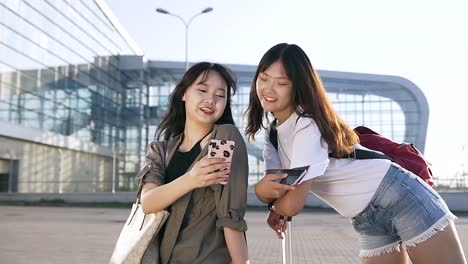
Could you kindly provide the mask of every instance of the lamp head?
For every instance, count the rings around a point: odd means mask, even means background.
[[[212,9],[214,8],[209,7],[205,8],[205,9],[200,12],[202,13],[208,13],[214,10]]]
[[[163,14],[169,14],[171,13],[166,10],[161,8],[157,8],[156,11]]]

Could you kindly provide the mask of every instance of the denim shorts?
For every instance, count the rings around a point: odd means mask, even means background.
[[[400,245],[404,250],[408,246],[414,246],[426,240],[431,237],[439,231],[444,229],[448,224],[456,218],[450,211],[446,204],[438,193],[424,181],[412,173],[392,163],[369,204],[361,213],[351,219],[353,225],[358,234],[359,243],[361,248],[360,257],[371,257],[393,252],[395,250],[400,250]]]

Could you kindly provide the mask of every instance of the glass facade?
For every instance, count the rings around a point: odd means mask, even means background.
[[[424,96],[414,84],[400,77],[339,72],[319,71],[321,77],[330,99],[342,118],[352,127],[364,125],[398,142],[414,142],[420,150],[424,150],[428,114],[427,103]],[[168,96],[183,73],[183,63],[177,63],[150,61],[149,68],[150,73],[149,88],[151,106],[156,108],[159,117],[165,110]],[[226,65],[235,72],[238,81],[236,94],[232,98],[232,109],[234,120],[242,133],[245,129],[244,113],[248,104],[251,84],[255,71],[255,66],[243,65]],[[262,154],[264,139],[264,134],[262,130],[256,137],[255,141],[248,142],[248,148],[250,169],[249,184],[254,185],[263,174],[264,168]],[[158,124],[154,122],[150,128],[150,133],[154,133]]]
[[[353,127],[361,125],[365,125],[380,133],[389,137],[398,142],[402,142],[405,141],[405,115],[398,103],[389,98],[375,95],[358,95],[348,94],[330,93],[330,98],[336,109],[344,120]]]
[[[95,0],[26,0],[20,1],[8,0],[0,2],[0,191],[38,192],[101,191],[118,191],[135,190],[134,176],[143,163],[147,144],[153,137],[162,116],[166,112],[169,95],[184,72],[184,64],[179,62],[147,61],[109,16],[101,1]],[[350,126],[365,125],[397,141],[415,142],[419,149],[424,150],[428,114],[427,102],[418,88],[408,81],[398,77],[324,71],[319,71],[334,106]],[[255,66],[243,65],[227,65],[237,74],[238,89],[232,103],[234,120],[242,133],[245,128],[244,112],[247,107]],[[256,141],[247,142],[250,167],[249,184],[255,184],[264,172],[264,166],[262,157],[263,131],[257,135]],[[2,135],[2,127],[13,125],[26,131],[40,131],[60,136],[52,143],[46,139],[37,140],[35,136],[16,135],[12,132]],[[70,147],[75,139],[87,148]]]
[[[141,80],[145,71],[134,72],[121,70],[121,55],[138,55],[109,20],[98,4],[93,0],[70,1],[31,1],[0,1],[0,121],[68,136],[109,148],[117,153],[120,175],[132,175],[139,168],[142,139],[144,128],[142,103],[146,97],[146,88]],[[130,181],[126,181],[127,177],[122,177],[120,188],[132,188]]]

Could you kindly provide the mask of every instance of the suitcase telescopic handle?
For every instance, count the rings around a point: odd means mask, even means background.
[[[292,217],[290,216],[286,216],[280,215],[280,219],[282,220],[286,220],[287,224],[287,231],[285,235],[281,241],[282,255],[282,264],[292,264],[293,262],[292,249]]]

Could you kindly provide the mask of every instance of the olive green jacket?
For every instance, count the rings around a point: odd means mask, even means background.
[[[165,230],[155,238],[145,254],[142,263],[228,263],[232,261],[225,241],[223,229],[224,227],[243,232],[247,231],[247,225],[244,219],[247,197],[248,171],[248,158],[245,143],[238,129],[233,125],[226,124],[222,125],[215,125],[210,138],[231,140],[235,141],[235,148],[232,160],[230,176],[227,185],[217,184],[202,188],[195,189],[183,196],[169,207],[170,215],[165,225]],[[165,185],[165,169],[183,139],[183,135],[179,135],[167,141],[166,153],[162,156],[154,142],[149,143],[145,166],[137,176],[137,182],[143,176],[143,183],[152,182],[158,185]],[[193,167],[194,163],[206,155],[209,143],[206,145],[189,169]]]

